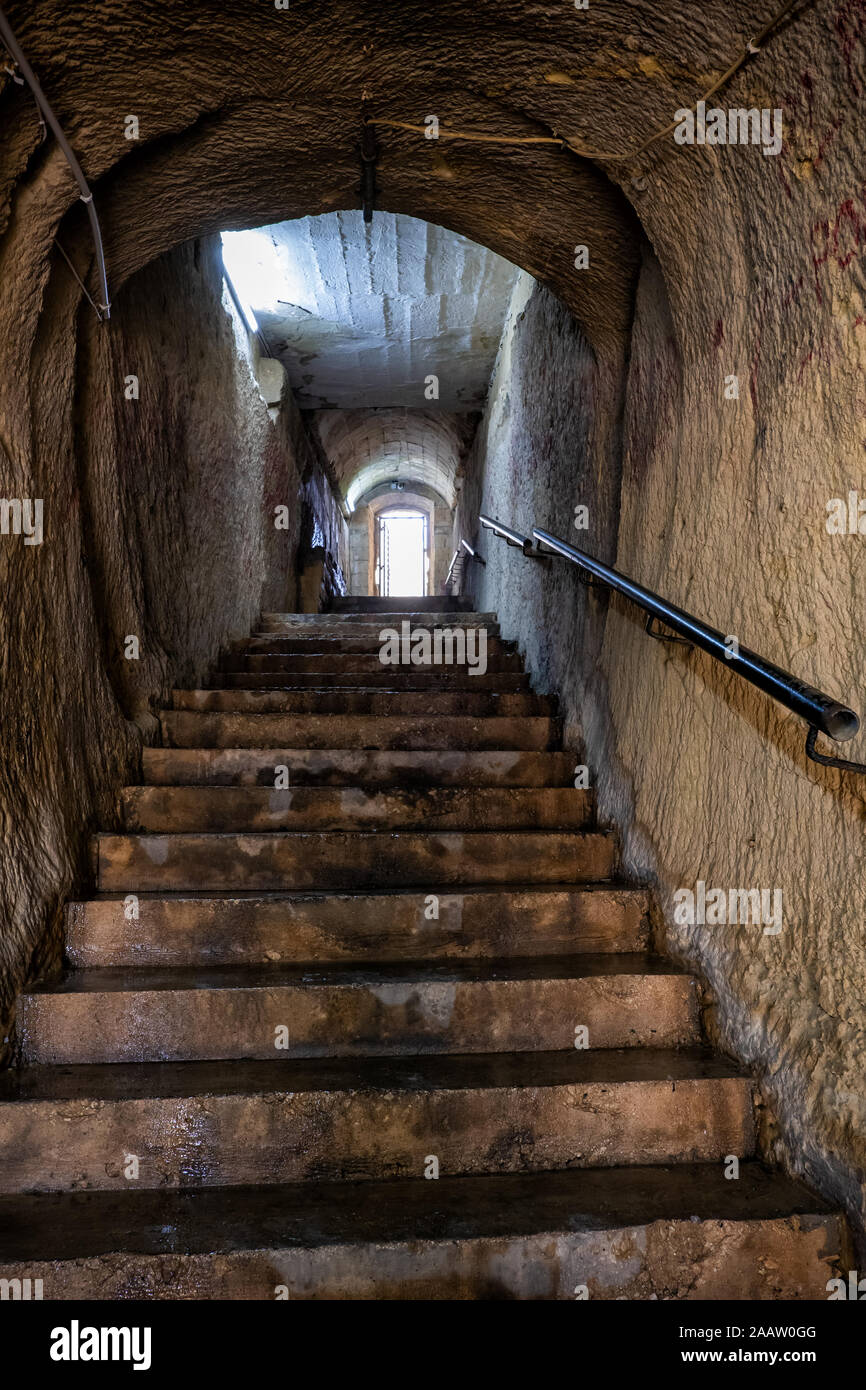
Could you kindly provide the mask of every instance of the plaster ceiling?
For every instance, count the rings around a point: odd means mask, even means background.
[[[299,405],[305,409],[401,407],[454,411],[477,410],[485,398],[510,298],[519,271],[511,263],[467,238],[411,216],[375,211],[372,223],[365,224],[360,211],[345,211],[287,221],[246,232],[223,234],[224,258],[242,301],[251,309],[272,353],[284,363]],[[425,397],[425,377],[438,376],[439,400]]]
[[[323,411],[310,417],[325,452],[331,462],[350,510],[373,489],[385,482],[420,481],[431,487],[450,507],[455,504],[458,466],[474,427],[476,417],[437,411],[414,411],[398,408],[381,410]]]

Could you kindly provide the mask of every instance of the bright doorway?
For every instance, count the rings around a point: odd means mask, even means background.
[[[376,573],[378,594],[385,596],[425,596],[428,591],[429,552],[428,519],[426,513],[407,508],[393,508],[378,513],[376,544],[377,560]]]

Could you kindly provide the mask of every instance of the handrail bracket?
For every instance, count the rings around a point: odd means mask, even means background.
[[[805,748],[808,758],[820,765],[866,774],[866,763],[860,763],[831,756],[818,752],[815,744],[820,731],[812,725],[807,732]]]
[[[664,642],[680,644],[692,649],[694,648],[694,644],[686,638],[656,630],[655,625],[656,619],[654,615],[650,614],[647,618],[645,629],[646,633],[655,639]]]
[[[533,527],[532,535],[536,549],[528,538],[494,518],[479,514],[480,525],[509,543],[546,560],[549,552],[574,564],[579,582],[618,593],[646,613],[645,632],[655,640],[700,649],[804,720],[808,730],[805,747],[808,758],[824,766],[866,774],[866,765],[817,752],[816,742],[819,732],[841,743],[852,739],[861,727],[857,713],[829,694],[809,684],[738,643],[732,648],[725,634],[623,574],[539,527]]]

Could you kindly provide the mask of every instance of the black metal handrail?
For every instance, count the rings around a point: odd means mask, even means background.
[[[499,537],[505,539],[509,545],[520,548],[525,554],[529,555],[533,553],[534,549],[532,540],[528,538],[499,522],[480,513],[479,520],[483,528],[490,529]]]
[[[461,538],[460,545],[469,557],[472,560],[477,562],[483,566],[486,566],[486,561],[466,540]]]
[[[445,579],[442,586],[442,592],[447,595],[454,575],[457,562],[460,557],[460,549],[458,548],[453,554]]]
[[[546,553],[538,545],[572,562],[600,586],[618,592],[648,614],[646,628],[650,635],[699,647],[804,720],[809,727],[805,750],[811,759],[824,765],[866,773],[866,764],[855,763],[821,754],[815,747],[818,731],[841,743],[853,739],[860,726],[858,715],[840,702],[748,649],[732,643],[719,631],[622,574],[540,528],[532,528],[535,542],[490,517],[480,515],[481,525],[530,556],[543,557]],[[657,619],[679,636],[669,638],[652,630],[652,622]]]
[[[467,558],[486,567],[486,561],[465,539],[461,538],[451,560],[447,574],[442,586],[442,592],[447,594],[453,579],[457,578],[458,562],[460,562],[460,578],[462,583],[463,569]]]

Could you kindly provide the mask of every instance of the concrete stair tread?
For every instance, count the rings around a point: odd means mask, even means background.
[[[725,1180],[720,1163],[692,1163],[441,1177],[438,1181],[411,1178],[329,1184],[325,1190],[309,1183],[251,1187],[0,1195],[0,1262],[86,1259],[116,1251],[144,1254],[202,1254],[273,1247],[416,1241],[452,1241],[543,1232],[613,1230],[665,1220],[759,1222],[794,1215],[825,1217],[835,1209],[799,1182],[745,1159],[736,1182]]]
[[[173,692],[172,705],[173,710],[230,712],[317,714],[321,715],[374,714],[384,718],[402,715],[488,715],[514,717],[556,714],[556,701],[530,691],[495,691],[484,689],[412,691],[365,689],[360,686],[338,687],[246,689],[231,686],[207,689]]]
[[[253,632],[248,636],[231,643],[230,651],[241,655],[252,652],[295,653],[350,653],[377,654],[383,642],[379,634],[389,626],[381,623],[373,625],[369,631],[336,633],[332,631],[286,632],[271,630]],[[488,654],[493,651],[517,652],[519,648],[514,640],[504,638],[488,624],[480,624],[478,630],[486,633]],[[450,623],[450,631],[471,631],[473,625]],[[413,629],[435,634],[438,626],[429,623]]]
[[[330,900],[363,901],[372,898],[410,898],[417,902],[417,890],[402,886],[392,887],[378,887],[368,889],[314,890],[182,890],[173,891],[145,890],[135,893],[141,902],[201,902],[292,903],[318,903]],[[646,890],[639,885],[612,878],[599,881],[578,881],[572,884],[564,882],[548,885],[514,881],[504,885],[493,883],[468,884],[464,887],[452,884],[440,898],[448,898],[481,895],[507,897],[530,894],[547,897],[556,894],[598,894],[619,893],[644,897]],[[77,902],[124,903],[128,895],[122,891],[96,891],[88,898]]]
[[[447,730],[458,736],[464,723],[489,724],[497,721],[495,717],[468,717],[457,714],[443,715],[434,722],[444,724]],[[188,716],[198,715],[200,724],[205,725],[204,716],[220,712],[191,710],[175,711],[166,709],[161,712],[165,720],[177,714]],[[396,724],[404,722],[425,725],[433,723],[422,714],[404,717],[396,715],[387,719],[383,722]],[[365,727],[372,729],[382,721],[381,716],[351,716],[365,722]],[[519,720],[515,717],[514,722],[527,723],[552,723],[549,718],[534,720],[530,717],[525,717]],[[321,717],[338,725],[348,716],[331,715]],[[250,714],[248,718],[252,719],[257,718],[263,726],[269,716],[264,713],[259,715]],[[337,748],[345,746],[337,743],[331,746]]]
[[[623,1048],[589,1053],[560,1045],[561,1051],[442,1053],[276,1059],[273,1050],[253,1059],[110,1062],[78,1061],[24,1066],[17,1075],[0,1078],[0,1190],[24,1192],[127,1188],[123,1154],[139,1156],[141,1188],[333,1182],[421,1176],[427,1154],[439,1154],[442,1173],[520,1172],[633,1164],[719,1161],[726,1155],[754,1155],[753,1081],[703,1047]]]
[[[312,987],[398,985],[426,982],[499,981],[591,978],[598,977],[623,979],[637,976],[688,977],[689,972],[664,958],[645,953],[585,954],[570,956],[565,955],[407,962],[393,961],[356,965],[285,964],[277,962],[256,966],[234,965],[202,967],[120,968],[105,967],[71,971],[59,982],[44,982],[26,990],[23,996],[128,992],[251,989],[284,985]]]
[[[614,880],[579,884],[459,887],[439,893],[439,917],[431,922],[426,914],[426,897],[402,886],[361,890],[269,892],[237,889],[137,892],[139,917],[127,917],[127,894],[105,892],[67,905],[67,956],[74,968],[261,964],[265,961],[291,963],[411,962],[435,959],[495,959],[559,954],[641,952],[647,948],[648,930],[646,890]]]
[[[288,766],[295,785],[360,785],[371,787],[402,785],[444,787],[512,786],[521,788],[568,785],[573,780],[574,754],[562,751],[490,750],[416,750],[312,749],[294,747],[182,749],[143,748],[144,783],[150,785],[273,785],[275,766]]]
[[[288,671],[278,665],[276,669],[254,671],[226,669],[214,673],[212,687],[233,690],[262,690],[281,689],[296,691],[328,689],[332,694],[343,690],[376,693],[388,691],[394,694],[424,693],[431,692],[506,694],[531,693],[529,676],[521,671],[489,671],[482,675],[470,675],[462,667],[412,668],[381,668],[381,672],[364,673]]]
[[[397,596],[348,595],[341,597],[335,597],[330,611],[336,614],[345,613],[361,613],[389,611],[399,612],[403,614],[414,611],[435,612],[473,611],[471,607],[472,601],[468,596],[445,595],[419,595]]]
[[[215,686],[172,690],[172,709],[216,709],[218,700],[231,700],[235,709],[247,707],[254,713],[258,704],[264,704],[269,695],[283,693],[304,693],[308,698],[330,696],[348,700],[355,696],[374,696],[382,700],[406,701],[411,712],[416,706],[421,712],[428,707],[432,691],[403,691],[393,688],[368,687],[360,680],[357,685],[332,688],[325,677],[319,686],[292,687],[289,683],[282,685],[277,682],[270,689],[262,691],[241,689],[231,686]],[[482,689],[478,692],[469,679],[466,689],[445,692],[452,698],[460,698],[477,693],[483,695],[492,706],[507,701],[515,694],[525,694],[538,703],[537,712],[548,712],[540,706],[554,706],[554,698],[533,691],[517,692]]]
[[[540,955],[524,960],[516,958],[325,966],[266,963],[260,965],[171,968],[104,968],[74,972],[62,981],[22,994],[18,1018],[22,1055],[26,1064],[185,1061],[275,1057],[275,1029],[286,1028],[281,1047],[283,1057],[370,1057],[575,1050],[575,1018],[583,1022],[596,1049],[684,1047],[699,1041],[696,983],[691,976],[644,955],[624,960],[602,954],[593,970],[590,958]]]
[[[458,627],[498,628],[497,615],[478,610],[467,609],[453,610],[428,609],[422,610],[405,610],[383,609],[352,613],[323,613],[306,615],[264,618],[255,627],[255,632],[300,632],[315,635],[322,633],[352,633],[358,630],[373,630],[388,626],[399,630],[402,622],[409,622],[413,628]]]
[[[591,823],[595,793],[567,786],[534,788],[462,787],[367,787],[351,784],[341,787],[296,786],[292,787],[196,785],[123,787],[119,797],[125,826],[128,830],[163,833],[209,831],[235,833],[278,830],[387,830],[482,829],[486,834],[501,830],[580,829]]]
[[[423,689],[406,689],[399,686],[395,679],[391,685],[372,685],[363,672],[357,674],[357,680],[354,684],[344,683],[334,687],[331,673],[306,673],[306,684],[293,684],[294,675],[291,671],[253,672],[243,669],[228,669],[217,673],[213,684],[199,688],[172,691],[172,699],[182,701],[171,708],[196,708],[189,704],[190,699],[255,693],[259,688],[268,691],[307,692],[311,695],[339,694],[345,696],[375,694],[382,697],[413,696],[413,703],[418,703],[426,699],[430,692]],[[466,685],[460,686],[449,685],[447,693],[463,695],[478,692],[493,698],[516,693],[537,694],[529,688],[529,677],[524,673],[497,673],[496,677],[507,676],[510,682],[507,688],[500,688],[499,681],[490,686],[483,678],[466,675]],[[251,687],[246,692],[244,687],[218,683],[224,676],[226,680],[249,679],[269,679],[269,684],[264,687]],[[554,700],[552,696],[538,695],[541,700]],[[322,676],[318,684],[311,684],[317,674]],[[348,673],[346,680],[354,673]]]
[[[356,796],[360,798],[415,797],[420,804],[429,803],[431,807],[438,801],[448,804],[468,799],[477,800],[480,804],[511,800],[542,801],[547,794],[552,801],[566,796],[574,800],[592,801],[594,797],[593,789],[575,788],[569,784],[539,787],[525,786],[467,786],[461,785],[441,787],[422,786],[386,787],[370,786],[360,781],[337,786],[291,785],[281,788],[265,785],[240,786],[220,785],[207,786],[191,781],[164,786],[135,783],[121,788],[119,796],[132,799],[135,795],[157,793],[168,798],[174,793],[194,792],[206,794],[209,799],[232,801],[237,793],[255,797],[274,795],[296,796],[301,804],[305,799],[312,805],[336,798]]]
[[[258,890],[229,887],[137,890],[139,917],[127,916],[128,892],[104,891],[67,904],[67,953],[74,966],[223,963],[258,963],[267,960],[310,962],[406,960],[591,952],[643,951],[648,940],[646,890],[614,879],[545,885],[533,884],[458,886],[439,893],[439,917],[433,922],[425,914],[427,898],[404,886],[327,890]]]
[[[427,832],[416,830],[310,830],[181,832],[137,833],[127,834],[122,831],[98,831],[94,838],[97,842],[120,840],[156,840],[205,839],[209,841],[251,839],[300,841],[326,836],[334,840],[350,838],[355,841],[385,839],[389,841],[414,840],[425,835],[429,837],[460,839],[479,837],[491,841],[499,837],[541,839],[548,835],[552,838],[610,841],[611,831],[591,827],[577,830],[534,831],[530,829],[510,830],[476,828],[468,829],[434,829]]]
[[[482,675],[496,675],[507,672],[524,673],[517,652],[499,651],[487,655],[485,670],[472,674],[477,663],[462,661],[429,661],[414,663],[384,663],[377,649],[365,653],[283,652],[259,652],[233,653],[226,663],[225,669],[232,671],[267,671],[307,673],[319,672],[323,677],[331,673],[362,676],[366,673],[416,671],[437,674],[441,671],[453,670],[463,672],[469,681],[480,679]]]
[[[248,637],[232,643],[229,649],[230,653],[242,655],[255,652],[267,654],[344,653],[377,654],[381,647],[380,633],[383,629],[382,624],[376,624],[370,631],[352,635],[336,635],[330,632],[316,633],[269,631],[251,633]],[[503,651],[516,652],[518,648],[515,642],[503,638],[487,624],[482,628],[487,634],[487,651]],[[436,632],[435,626],[427,626],[430,633]],[[461,626],[469,626],[452,624],[452,630]]]
[[[259,889],[353,890],[394,883],[434,892],[455,884],[524,881],[552,883],[608,880],[615,867],[615,841],[609,832],[585,829],[501,830],[441,829],[353,829],[308,830],[190,831],[162,833],[100,833],[92,842],[101,890],[199,890],[209,887]]]
[[[362,606],[353,609],[341,607],[313,613],[279,612],[264,609],[259,616],[262,622],[281,621],[318,622],[341,621],[355,617],[369,617],[371,612],[380,613],[381,609]],[[496,620],[497,614],[465,607],[465,600],[461,599],[461,607],[452,607],[453,599],[448,596],[425,596],[420,601],[421,607],[413,606],[417,601],[411,598],[402,607],[391,599],[391,606],[383,611],[392,611],[404,616],[413,612],[421,612],[429,616],[430,612],[465,613]],[[376,598],[375,603],[382,604],[381,598]]]
[[[750,1078],[735,1065],[703,1045],[672,1049],[563,1050],[551,1052],[451,1054],[337,1059],[333,1058],[37,1065],[0,1073],[0,1104],[38,1103],[53,1106],[64,1101],[127,1102],[149,1098],[318,1093],[403,1093],[593,1087],[669,1083],[674,1091],[677,1085],[728,1080],[750,1085]]]
[[[313,624],[344,621],[356,618],[371,621],[377,621],[381,613],[389,611],[404,617],[416,613],[425,618],[441,613],[451,617],[469,616],[474,617],[485,617],[493,622],[497,621],[497,614],[489,610],[474,608],[463,603],[458,607],[450,606],[447,596],[440,596],[438,601],[427,596],[420,607],[413,601],[403,602],[393,600],[383,607],[371,608],[342,609],[330,608],[322,611],[297,613],[261,611],[255,621],[264,624],[287,621]]]
[[[548,751],[553,749],[561,731],[556,717],[540,716],[393,715],[388,717],[355,714],[331,715],[166,710],[160,716],[164,745],[176,747],[271,747],[284,743],[302,743],[311,749],[360,748],[372,749],[443,750],[478,748],[504,750]]]

